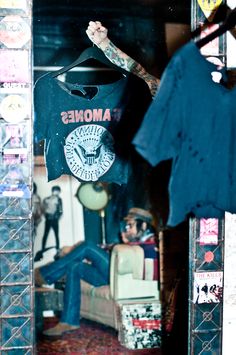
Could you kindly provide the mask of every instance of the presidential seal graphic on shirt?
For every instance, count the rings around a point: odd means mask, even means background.
[[[110,169],[115,160],[114,144],[114,140],[111,134],[105,127],[99,125],[91,124],[89,125],[83,125],[73,130],[66,138],[64,149],[66,161],[71,172],[77,177],[83,181],[96,181]]]

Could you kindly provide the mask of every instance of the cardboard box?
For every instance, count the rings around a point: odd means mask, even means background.
[[[146,301],[128,300],[126,301],[118,302],[118,306],[119,336],[119,340],[122,345],[130,349],[158,348],[162,347],[161,346],[162,320],[162,314],[160,301],[150,300]]]

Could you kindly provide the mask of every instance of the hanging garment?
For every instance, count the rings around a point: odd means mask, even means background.
[[[99,85],[78,85],[60,81],[49,73],[39,79],[35,86],[35,117],[34,132],[36,142],[45,139],[45,155],[48,181],[54,180],[65,174],[72,175],[82,182],[97,181],[114,182],[118,184],[126,183],[129,175],[130,165],[130,154],[133,148],[131,142],[151,101],[151,97],[148,87],[145,82],[131,74],[124,76],[119,80],[111,84]]]
[[[162,76],[160,88],[148,110],[141,126],[133,141],[138,152],[154,166],[164,160],[172,159],[172,168],[169,183],[169,198],[170,210],[167,225],[174,226],[185,220],[186,215],[192,212],[198,218],[204,217],[208,218],[212,217],[221,218],[225,211],[236,213],[236,88],[230,90],[221,84],[212,81],[212,72],[217,71],[216,66],[208,61],[201,54],[195,43],[190,42],[177,51],[168,64]]]

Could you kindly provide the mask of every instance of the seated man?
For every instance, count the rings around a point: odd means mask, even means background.
[[[96,287],[109,284],[110,260],[110,250],[113,248],[106,248],[106,246],[100,246],[84,241],[86,242],[80,242],[73,246],[62,248],[62,257],[51,263],[41,267],[35,270],[35,285],[40,286],[43,284],[53,284],[65,275],[66,281],[64,295],[64,305],[62,315],[59,323],[53,328],[44,331],[44,335],[51,336],[59,336],[66,332],[74,330],[79,328],[80,320],[80,299],[81,295],[80,284],[81,279]],[[123,243],[128,244],[139,244],[145,246],[146,243],[155,243],[155,238],[152,215],[147,211],[140,208],[131,208],[127,215],[121,223],[121,238]]]

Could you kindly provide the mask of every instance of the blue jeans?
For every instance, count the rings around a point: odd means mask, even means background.
[[[61,321],[73,325],[79,325],[80,321],[80,314],[81,294],[80,281],[81,279],[96,287],[109,284],[110,254],[106,251],[92,243],[84,242],[79,245],[67,255],[51,263],[40,268],[41,273],[44,279],[50,284],[54,283],[64,276],[66,276],[66,282],[64,294],[64,306],[61,318]],[[86,258],[90,263],[82,262]]]

